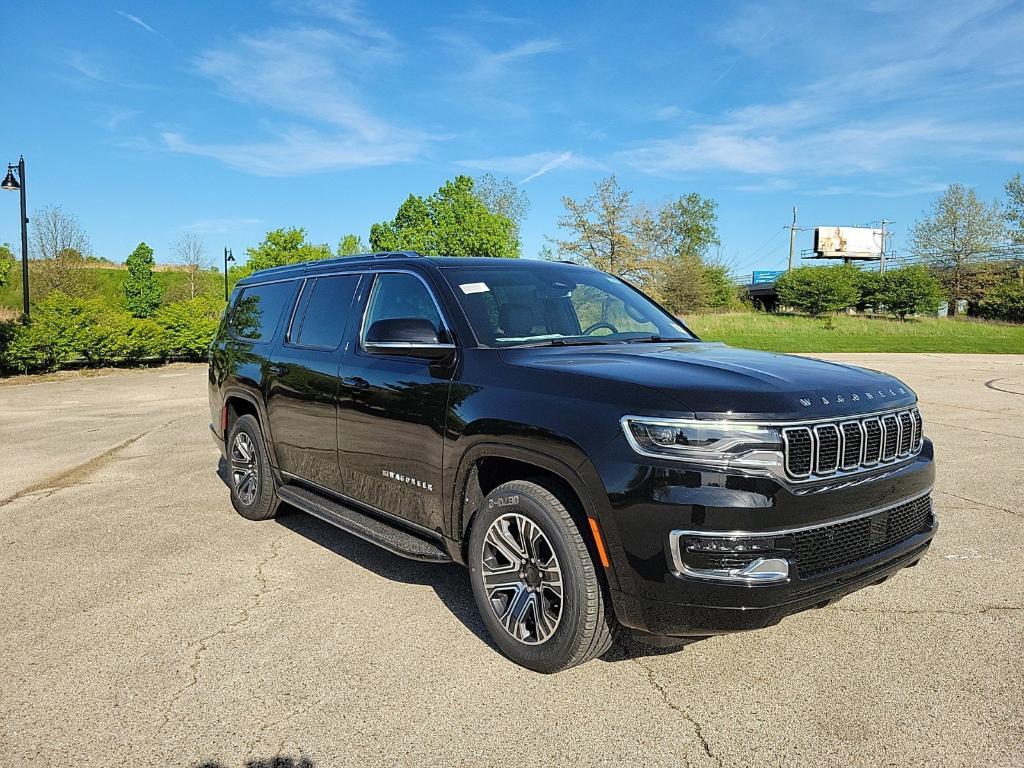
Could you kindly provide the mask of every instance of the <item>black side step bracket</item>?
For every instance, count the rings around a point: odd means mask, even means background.
[[[441,544],[398,527],[377,517],[364,513],[307,488],[290,484],[277,488],[277,493],[281,500],[326,522],[404,558],[437,563],[451,562],[451,558]]]

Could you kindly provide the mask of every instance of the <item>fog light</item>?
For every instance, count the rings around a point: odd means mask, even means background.
[[[685,547],[688,552],[722,552],[735,553],[771,551],[775,549],[775,539],[768,537],[762,537],[754,538],[750,537],[710,538],[698,537],[700,538],[687,538]]]

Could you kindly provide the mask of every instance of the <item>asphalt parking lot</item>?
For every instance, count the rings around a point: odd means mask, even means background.
[[[0,754],[8,765],[310,766],[485,765],[587,766],[1024,765],[1024,571],[1019,564],[1024,545],[1024,356],[830,355],[894,373],[916,388],[939,461],[935,500],[942,527],[922,565],[822,610],[802,613],[767,631],[708,639],[667,654],[635,646],[616,647],[609,657],[552,677],[527,672],[502,658],[487,640],[462,569],[405,562],[296,511],[265,523],[246,522],[231,510],[208,429],[204,366],[186,366],[0,385]]]

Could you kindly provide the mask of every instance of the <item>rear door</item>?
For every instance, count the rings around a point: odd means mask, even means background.
[[[360,327],[350,330],[351,344],[341,364],[338,421],[338,457],[345,494],[363,503],[436,531],[442,532],[442,448],[449,387],[454,374],[455,360],[440,362],[408,356],[378,355],[367,352],[362,344],[364,331],[376,320],[399,318],[428,319],[442,336],[455,341],[431,286],[418,272],[384,270],[366,278],[368,285],[360,292],[368,297],[361,301],[362,315]]]
[[[286,473],[334,491],[343,491],[338,469],[336,417],[338,392],[338,366],[345,352],[344,346],[351,311],[361,278],[360,273],[346,273],[306,278],[289,324],[272,355],[268,372],[267,410],[279,468]]]

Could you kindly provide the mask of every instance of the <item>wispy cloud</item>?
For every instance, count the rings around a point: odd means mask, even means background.
[[[262,175],[284,175],[403,162],[417,157],[431,140],[424,132],[391,123],[368,106],[357,84],[373,76],[364,54],[380,54],[381,37],[373,34],[370,45],[351,32],[304,27],[241,36],[231,43],[210,49],[197,56],[194,66],[229,99],[259,107],[269,113],[263,137],[211,142],[192,140],[179,130],[164,131],[162,138],[170,151],[211,157],[235,168]],[[362,37],[366,27],[362,22],[355,29]]]
[[[595,169],[603,167],[600,163],[590,158],[579,155],[572,151],[561,152],[538,152],[521,155],[502,156],[477,159],[460,160],[456,163],[464,167],[513,175],[528,174],[516,184],[522,185],[558,168],[573,169]]]
[[[615,155],[615,159],[648,173],[665,176],[720,171],[757,176],[792,174],[823,178],[870,173],[897,173],[932,166],[935,157],[985,157],[1008,161],[1024,142],[1024,126],[991,109],[993,87],[1014,98],[1024,66],[1015,41],[1024,36],[1024,10],[997,0],[982,0],[970,6],[951,2],[936,2],[924,24],[918,9],[901,8],[891,12],[890,34],[878,40],[858,40],[859,56],[833,58],[778,100],[748,104],[719,116],[692,122],[683,133],[639,142]],[[725,28],[719,37],[752,58],[777,41],[759,42],[768,21],[760,4],[741,10],[735,22]],[[818,7],[810,21],[824,29],[834,26]],[[849,185],[825,185],[819,189],[846,189]],[[770,10],[785,15],[785,5]]]
[[[201,234],[227,234],[243,230],[261,223],[261,219],[257,218],[206,218],[178,227],[182,230],[195,232]]]
[[[115,10],[116,14],[126,19],[150,33],[158,35],[161,34],[139,17],[130,13],[120,10]]]

